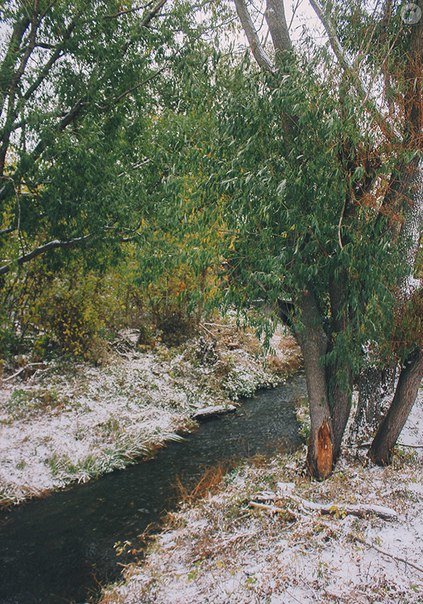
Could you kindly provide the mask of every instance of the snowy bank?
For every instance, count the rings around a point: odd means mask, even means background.
[[[310,481],[302,470],[304,452],[242,466],[225,477],[219,488],[194,505],[182,504],[181,511],[170,515],[163,532],[151,541],[143,564],[130,566],[121,585],[105,591],[101,604],[207,604],[236,604],[265,603],[275,604],[327,602],[345,603],[416,604],[423,599],[423,566],[421,562],[423,539],[423,492],[421,464],[416,455],[400,450],[390,468],[369,467],[360,451],[349,451],[342,459],[333,475],[323,483]],[[404,442],[418,444],[413,437],[422,433],[423,402],[420,396],[402,435]],[[322,515],[317,507],[308,503],[331,504],[328,514]],[[371,508],[360,518],[350,513],[363,505]]]
[[[300,359],[299,352],[292,337],[279,328],[272,341],[273,354],[263,357],[259,343],[252,333],[238,330],[233,322],[208,325],[206,336],[191,341],[181,347],[170,349],[162,345],[142,351],[136,345],[137,333],[124,333],[104,366],[96,367],[87,364],[55,363],[37,368],[30,378],[25,370],[5,377],[0,388],[0,504],[16,503],[32,496],[38,496],[76,481],[83,482],[117,468],[121,468],[148,454],[167,441],[178,438],[178,433],[192,429],[196,424],[190,417],[201,408],[226,405],[242,396],[250,395],[259,388],[277,385],[299,367]]]

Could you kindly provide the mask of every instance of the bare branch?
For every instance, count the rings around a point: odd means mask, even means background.
[[[234,0],[238,16],[245,33],[254,57],[261,69],[273,73],[275,70],[270,59],[262,46],[248,10],[245,0]]]
[[[342,69],[350,78],[358,94],[377,125],[383,134],[392,142],[398,141],[398,137],[387,120],[379,110],[373,101],[370,100],[368,91],[366,90],[360,77],[348,59],[336,32],[335,27],[328,14],[324,12],[323,8],[318,0],[308,0],[322,24],[328,36],[333,51]]]
[[[14,265],[16,264],[20,266],[41,255],[47,252],[47,251],[59,248],[72,248],[84,243],[93,238],[92,234],[64,241],[58,240],[53,240],[36,248],[30,252],[21,256],[14,261],[0,267],[0,275],[4,275],[11,271]]]

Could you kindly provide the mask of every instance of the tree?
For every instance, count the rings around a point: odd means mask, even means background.
[[[106,0],[66,2],[60,1],[35,0],[30,2],[12,1],[4,3],[1,10],[5,39],[0,68],[0,247],[2,254],[0,275],[5,275],[37,257],[63,250],[91,248],[88,257],[92,262],[105,245],[116,247],[116,242],[137,232],[141,216],[152,208],[152,198],[160,182],[151,169],[147,132],[161,108],[161,103],[171,80],[172,67],[183,60],[186,53],[210,25],[207,19],[198,22],[197,14],[207,3],[202,1],[194,8],[181,1],[160,0],[144,4]]]
[[[254,118],[258,135],[253,144],[237,139],[239,160],[232,165],[232,175],[239,169],[248,175],[237,180],[248,180],[238,207],[238,228],[244,237],[250,232],[262,231],[267,259],[247,248],[254,243],[248,235],[239,248],[238,266],[254,277],[260,272],[260,287],[267,297],[290,297],[297,311],[291,318],[303,353],[309,398],[311,423],[308,463],[311,474],[322,479],[330,473],[339,453],[351,406],[352,386],[363,361],[362,348],[370,342],[380,340],[384,331],[390,334],[389,319],[393,312],[395,287],[408,269],[400,259],[400,245],[392,245],[392,230],[397,224],[392,206],[387,212],[387,200],[392,199],[393,181],[398,165],[409,166],[415,156],[416,143],[398,136],[398,120],[385,113],[373,99],[373,91],[365,89],[361,72],[348,58],[353,48],[344,49],[331,18],[318,2],[311,2],[327,31],[332,51],[338,60],[339,70],[329,71],[320,51],[314,51],[314,59],[304,58],[292,50],[282,1],[267,1],[264,14],[274,49],[270,54],[261,44],[244,0],[235,0],[236,9],[254,56],[263,73],[257,80],[257,89],[247,98],[244,91],[243,108],[250,101],[249,111],[240,120],[247,124],[254,112],[262,111],[260,118]],[[357,35],[342,6],[340,21],[351,39]],[[361,11],[367,18],[367,38],[379,22],[379,15],[373,18],[364,6]],[[397,212],[404,209],[404,200],[396,195]],[[399,24],[406,43],[410,43],[410,33]],[[253,169],[254,162],[261,165],[259,170]],[[258,137],[266,146],[262,149]]]
[[[381,402],[392,384],[392,369],[396,362],[400,363],[401,369],[393,401],[378,429],[369,453],[372,460],[383,465],[390,461],[393,448],[403,427],[414,402],[423,373],[421,354],[423,337],[421,323],[418,318],[421,313],[421,284],[413,277],[417,269],[416,263],[420,240],[423,214],[421,199],[423,194],[423,162],[422,158],[423,142],[422,74],[423,70],[423,23],[421,19],[404,26],[403,8],[399,2],[386,1],[380,16],[372,25],[373,34],[377,39],[367,57],[369,65],[380,72],[383,86],[385,101],[392,115],[396,115],[396,127],[401,152],[392,148],[393,163],[390,175],[390,184],[382,202],[381,211],[390,214],[392,235],[408,266],[408,275],[397,283],[396,315],[401,316],[388,337],[390,358],[385,354],[379,361],[380,369],[371,369],[370,391],[366,401],[374,413],[368,413],[370,421],[374,420],[373,414],[380,413]],[[351,16],[364,32],[368,29],[368,18],[359,5],[351,2]],[[348,47],[357,51],[357,38],[345,36]],[[363,410],[359,401],[358,413]],[[360,381],[366,387],[366,378]]]

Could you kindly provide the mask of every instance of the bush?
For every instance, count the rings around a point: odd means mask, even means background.
[[[47,352],[53,343],[62,353],[94,362],[102,361],[106,348],[103,342],[125,323],[125,311],[124,296],[121,290],[122,280],[117,272],[111,272],[104,276],[93,273],[84,274],[82,270],[77,269],[72,272],[64,273],[51,280],[49,286],[37,300],[32,312],[32,323],[40,333],[34,345],[34,352],[41,357]]]

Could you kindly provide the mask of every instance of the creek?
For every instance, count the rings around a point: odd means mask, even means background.
[[[159,528],[161,518],[169,511],[177,509],[180,492],[177,487],[178,479],[189,492],[208,468],[218,465],[232,467],[237,462],[258,455],[268,456],[294,450],[301,444],[294,404],[296,399],[305,394],[304,377],[298,375],[285,384],[274,389],[260,391],[253,397],[244,400],[236,412],[202,422],[197,430],[179,442],[171,442],[148,461],[142,461],[123,470],[110,473],[94,481],[54,493],[44,499],[33,500],[11,509],[0,511],[0,604],[40,604],[83,603],[98,594],[100,585],[118,580],[121,575],[122,566],[131,559],[117,554],[116,543],[130,542],[134,550],[141,546],[140,535],[152,524]]]

